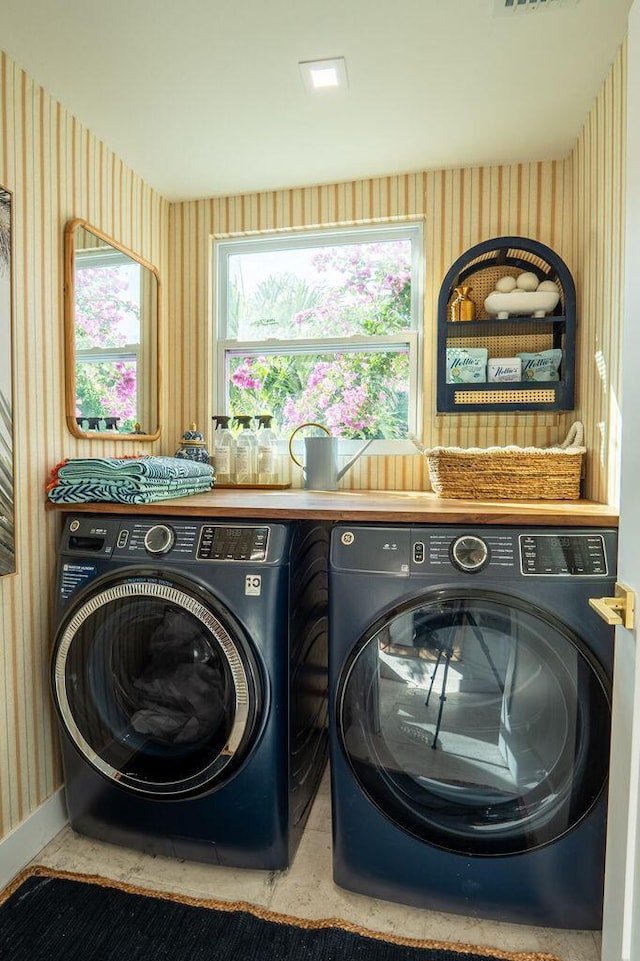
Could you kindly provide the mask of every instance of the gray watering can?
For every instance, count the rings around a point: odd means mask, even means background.
[[[337,490],[339,481],[347,471],[371,444],[372,440],[367,441],[356,453],[342,469],[338,471],[338,438],[332,436],[326,426],[313,422],[309,422],[301,425],[294,430],[289,439],[289,449],[290,457],[297,466],[303,469],[304,475],[304,488],[308,490]],[[304,464],[294,456],[292,445],[295,434],[306,427],[315,427],[323,431],[327,436],[304,437],[305,453],[305,460]]]

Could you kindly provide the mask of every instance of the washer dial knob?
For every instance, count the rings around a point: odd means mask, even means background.
[[[455,567],[467,573],[479,571],[487,565],[489,558],[489,550],[487,545],[480,537],[473,535],[463,535],[455,540],[451,546],[451,560]]]
[[[174,545],[175,539],[175,533],[172,528],[167,525],[160,524],[152,526],[145,535],[144,542],[144,546],[148,553],[156,555],[168,553]]]

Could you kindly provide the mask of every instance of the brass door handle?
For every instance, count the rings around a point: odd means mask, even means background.
[[[615,597],[589,598],[589,604],[604,621],[611,625],[622,625],[629,630],[635,626],[635,592],[622,583],[616,582],[615,587],[616,592]]]

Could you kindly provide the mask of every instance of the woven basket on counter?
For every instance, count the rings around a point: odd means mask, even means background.
[[[505,447],[475,448],[438,447],[429,449],[414,441],[427,457],[431,487],[439,497],[479,500],[571,500],[579,498],[583,457],[585,453],[582,423],[576,422],[572,426],[565,440],[558,447],[542,448],[509,446]]]

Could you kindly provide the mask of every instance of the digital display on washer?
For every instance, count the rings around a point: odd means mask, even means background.
[[[566,535],[557,534],[547,535],[520,535],[520,546],[522,573],[526,575],[564,575],[591,576],[607,574],[607,564],[603,536],[588,534]]]
[[[262,561],[266,559],[269,527],[224,527],[212,525],[204,525],[201,529],[197,552],[197,558],[207,560]]]

